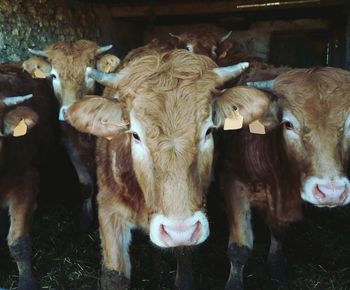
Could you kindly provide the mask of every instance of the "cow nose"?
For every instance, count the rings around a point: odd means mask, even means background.
[[[336,184],[332,182],[328,182],[330,183],[322,184],[316,184],[313,191],[313,194],[318,201],[322,204],[329,205],[338,205],[343,204],[346,199],[347,199],[349,192],[348,188],[346,184]]]
[[[169,246],[174,247],[184,245],[193,245],[197,244],[198,240],[199,240],[202,226],[200,222],[198,221],[193,224],[189,225],[185,223],[181,223],[172,225],[160,225],[160,234],[163,241]]]
[[[188,218],[184,219],[177,219],[169,218],[163,215],[157,215],[151,222],[150,233],[150,237],[153,243],[161,247],[168,247],[187,246],[196,245],[203,242],[207,238],[209,234],[209,227],[207,219],[204,213],[200,212],[196,212],[195,214]]]

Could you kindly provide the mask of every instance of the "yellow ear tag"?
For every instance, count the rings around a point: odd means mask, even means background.
[[[26,135],[27,131],[27,126],[23,118],[14,129],[13,134],[14,137],[18,137],[21,136]]]
[[[233,112],[231,116],[225,119],[224,126],[224,130],[236,130],[242,128],[243,124],[243,116],[239,114],[239,109],[237,109],[237,110]]]
[[[109,64],[107,64],[105,68],[105,72],[104,70],[105,73],[110,73],[111,71],[111,65]]]
[[[43,71],[38,68],[36,68],[33,73],[35,78],[46,78],[46,76],[43,72]]]
[[[251,133],[256,134],[266,134],[266,131],[264,125],[258,120],[255,121],[249,124],[249,129]]]

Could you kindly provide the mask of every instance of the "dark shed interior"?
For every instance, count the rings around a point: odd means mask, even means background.
[[[129,51],[156,38],[166,41],[169,32],[177,34],[199,26],[218,27],[226,31],[233,30],[230,38],[234,39],[241,50],[277,66],[284,65],[304,68],[318,66],[329,66],[350,69],[350,3],[346,0],[191,0],[150,1],[138,0],[87,0],[83,1],[63,0],[0,0],[0,62],[21,62],[29,57],[28,48],[41,49],[54,42],[78,39],[91,39],[102,45],[113,44],[112,52],[122,59]],[[54,153],[43,176],[37,212],[34,216],[32,232],[34,273],[43,289],[97,289],[101,260],[97,221],[88,232],[79,232],[78,216],[81,198],[76,174],[62,145]],[[285,246],[290,281],[288,286],[270,281],[265,261],[269,237],[258,213],[254,214],[254,219],[256,235],[254,253],[250,259],[244,278],[247,290],[294,289],[344,290],[350,288],[350,208],[319,209],[305,204],[305,220],[290,227]],[[227,225],[224,206],[215,180],[209,193],[208,214],[211,218],[211,235],[208,241],[193,251],[193,260],[195,280],[198,289],[224,289],[230,267],[227,257]],[[170,251],[161,251],[150,244],[149,238],[139,231],[135,231],[131,249],[132,269],[132,289],[172,289],[176,264]],[[0,288],[17,289],[17,267],[11,260],[6,243],[6,228],[7,212],[1,212],[0,219],[1,240],[0,247]]]

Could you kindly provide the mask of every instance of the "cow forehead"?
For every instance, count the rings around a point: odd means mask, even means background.
[[[69,42],[63,42],[54,44],[48,47],[45,52],[50,63],[57,71],[62,79],[70,79],[84,76],[84,70],[86,66],[92,65],[95,60],[96,55],[96,51],[98,47],[96,43],[89,41],[79,40],[81,41]]]
[[[328,127],[337,126],[342,126],[349,113],[350,101],[350,73],[340,69],[330,68],[318,68],[306,70],[308,69],[293,70],[282,75],[276,79],[275,90],[277,94],[282,96],[283,110],[287,109],[293,113],[299,120],[306,123],[310,126],[328,125]]]
[[[154,51],[150,51],[149,54],[132,61],[121,72],[122,78],[118,84],[118,90],[120,94],[120,101],[126,103],[129,111],[133,108],[141,118],[154,118],[162,120],[170,117],[175,120],[180,119],[189,121],[193,118],[198,118],[199,111],[207,114],[208,107],[211,100],[212,93],[215,89],[216,77],[212,70],[216,65],[212,60],[206,57],[188,52],[184,50],[174,50],[169,52],[161,53]]]
[[[133,104],[133,110],[135,115],[144,125],[149,136],[159,137],[161,135],[171,138],[185,138],[192,136],[192,140],[199,129],[211,114],[210,101],[210,97],[206,96],[193,95],[189,94],[182,94],[175,90],[165,95],[141,96],[134,99]]]

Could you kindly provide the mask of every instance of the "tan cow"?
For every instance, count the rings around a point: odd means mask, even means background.
[[[92,195],[94,191],[95,179],[95,162],[93,157],[95,146],[95,137],[78,132],[65,121],[65,110],[79,100],[85,95],[94,93],[95,85],[95,81],[86,74],[86,67],[95,67],[100,55],[110,49],[111,45],[100,47],[94,42],[86,40],[77,40],[68,42],[58,42],[50,45],[43,51],[34,50],[30,49],[30,52],[36,55],[23,63],[23,68],[35,77],[52,78],[52,83],[55,94],[59,102],[60,108],[59,118],[62,131],[62,138],[71,160],[75,168],[79,179],[82,195],[84,200],[82,226],[85,227],[90,224],[92,217]],[[115,67],[119,59],[110,55],[103,57],[98,65],[109,70]]]
[[[240,108],[246,123],[261,117],[268,106],[268,98],[256,89],[245,87],[237,87],[223,91],[216,89],[224,82],[238,75],[248,66],[243,63],[233,67],[220,68],[209,58],[191,53],[185,50],[176,50],[161,53],[150,49],[131,61],[117,74],[104,74],[95,70],[88,70],[94,78],[117,89],[119,96],[119,101],[97,96],[85,99],[70,107],[67,114],[70,123],[82,132],[87,132],[98,136],[96,155],[99,192],[97,197],[103,258],[101,285],[102,289],[123,289],[129,285],[131,266],[128,251],[131,238],[131,229],[136,227],[144,230],[156,246],[163,248],[197,245],[205,241],[209,234],[209,226],[205,212],[206,194],[211,177],[214,144],[212,134],[212,129],[223,125],[224,119],[234,111],[234,107]],[[179,263],[176,284],[179,288],[185,287],[187,281],[182,281],[184,273]],[[247,97],[253,89],[254,99]]]
[[[254,135],[244,130],[226,135],[224,155],[220,175],[222,179],[222,189],[225,195],[227,207],[230,231],[228,251],[232,269],[225,289],[243,289],[242,277],[243,269],[253,247],[253,235],[250,218],[250,208],[255,205],[263,212],[271,231],[271,242],[268,260],[271,267],[272,278],[279,280],[286,278],[283,267],[282,242],[284,227],[290,223],[300,219],[302,200],[319,207],[332,207],[345,205],[350,202],[350,183],[348,177],[348,167],[350,148],[350,73],[340,69],[327,67],[311,69],[295,69],[282,74],[272,82],[250,83],[250,85],[263,85],[273,93],[274,99],[270,106],[268,115],[261,120],[269,130],[266,135]]]

